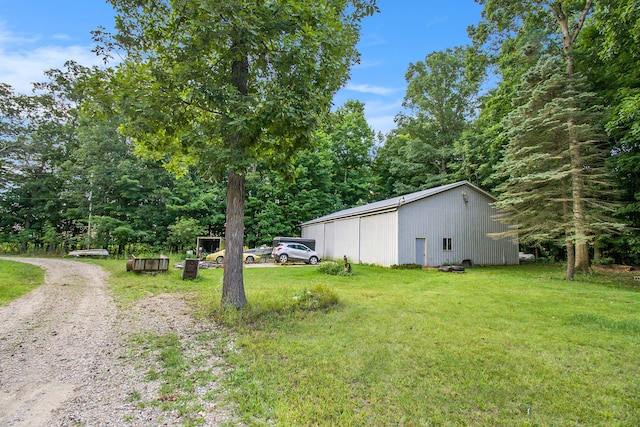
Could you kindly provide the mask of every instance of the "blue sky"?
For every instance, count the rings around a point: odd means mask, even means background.
[[[405,73],[409,64],[422,60],[431,52],[469,43],[466,28],[480,20],[481,7],[471,0],[379,0],[380,14],[365,19],[359,45],[361,63],[353,68],[349,84],[336,95],[334,102],[337,107],[351,98],[365,102],[365,114],[369,124],[374,130],[386,133],[394,127],[393,119],[402,109],[401,104],[406,90]],[[109,27],[113,24],[113,13],[110,5],[103,0],[0,0],[0,81],[12,85],[17,91],[28,92],[32,82],[45,80],[43,72],[48,69],[62,67],[65,61],[72,59],[84,65],[100,65],[100,60],[91,51],[93,46],[90,31],[101,25]]]

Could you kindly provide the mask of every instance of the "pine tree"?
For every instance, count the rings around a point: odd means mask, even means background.
[[[617,226],[599,213],[608,206],[605,195],[611,187],[602,164],[603,156],[598,146],[604,137],[594,124],[600,122],[600,110],[595,105],[593,93],[588,91],[584,80],[577,75],[563,72],[561,60],[548,56],[543,56],[534,68],[525,74],[518,89],[518,98],[514,101],[521,105],[507,116],[503,127],[508,141],[498,173],[504,181],[498,188],[500,195],[496,206],[504,212],[500,219],[506,222],[517,220],[516,225],[504,234],[520,238],[521,242],[538,241],[548,241],[564,245],[568,251],[567,278],[572,279],[574,275],[576,245],[593,239],[596,231]]]

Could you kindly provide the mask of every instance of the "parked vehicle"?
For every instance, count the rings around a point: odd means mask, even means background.
[[[535,261],[535,255],[527,253],[521,252],[519,252],[519,261],[522,262],[530,262]]]
[[[257,256],[261,258],[266,256],[270,256],[272,252],[272,247],[261,246],[260,248],[253,248],[245,250],[244,253],[252,254],[256,254]]]
[[[273,243],[272,245],[274,248],[278,246],[282,243],[299,243],[307,247],[312,250],[315,250],[315,243],[316,245],[315,239],[311,239],[296,237],[288,237],[278,236],[273,239]]]
[[[224,259],[225,253],[224,249],[213,253],[206,256],[206,260],[210,261],[214,261],[218,263],[222,263]],[[243,254],[243,261],[246,263],[252,263],[260,259],[260,256],[255,253],[245,252]]]
[[[271,255],[280,263],[285,263],[291,260],[301,260],[308,264],[315,265],[320,261],[320,257],[318,253],[301,243],[282,243],[274,248]]]

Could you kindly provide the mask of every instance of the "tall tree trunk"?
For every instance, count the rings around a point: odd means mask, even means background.
[[[599,263],[601,262],[602,256],[602,248],[597,243],[594,247],[594,263],[598,264]]]
[[[569,130],[571,161],[572,193],[574,234],[575,242],[575,270],[585,272],[589,270],[589,257],[586,220],[585,215],[585,194],[584,196],[585,179],[582,162],[582,156],[578,139],[575,133],[572,120],[568,122]]]
[[[244,223],[245,191],[245,177],[243,173],[238,174],[233,170],[229,170],[228,175],[227,202],[226,229],[225,236],[226,244],[224,262],[224,274],[222,296],[222,306],[232,306],[238,308],[242,308],[247,302],[244,290],[242,253],[243,249]]]
[[[575,245],[575,261],[574,268],[579,271],[589,271],[589,257],[584,197],[585,179],[582,169],[582,155],[578,138],[571,118],[567,123],[569,134],[569,147],[571,159],[573,218]],[[593,0],[587,0],[578,20],[571,27],[569,14],[563,8],[563,1],[547,2],[559,25],[562,33],[563,51],[566,63],[566,74],[571,77],[575,74],[573,51],[573,47],[592,6]]]
[[[225,265],[221,306],[233,306],[239,309],[243,307],[247,302],[244,290],[243,271],[243,260],[242,255],[244,230],[245,184],[244,170],[238,171],[232,167],[228,171],[227,206],[225,237],[226,244],[224,261]],[[241,96],[247,96],[248,92],[247,81],[249,69],[249,62],[245,50],[245,44],[240,36],[233,43],[232,50],[235,54],[237,59],[232,64],[231,76],[233,85]],[[241,132],[228,136],[227,144],[232,153],[236,154],[241,158],[233,160],[241,160],[243,153],[243,140],[245,136]]]
[[[574,276],[575,266],[575,248],[574,239],[570,236],[572,236],[571,229],[568,227],[566,231],[565,241],[565,245],[567,253],[567,266],[565,278],[567,280],[573,280]],[[566,220],[571,216],[571,211],[569,205],[566,200],[563,204],[563,213]]]
[[[567,266],[565,278],[567,280],[574,280],[575,262],[575,248],[574,244],[571,239],[567,239],[565,245],[567,252]]]

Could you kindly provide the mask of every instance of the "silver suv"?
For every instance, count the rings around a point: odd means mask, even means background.
[[[285,263],[290,260],[301,260],[312,265],[316,265],[320,260],[319,254],[301,243],[283,243],[273,248],[272,255],[278,263]]]

